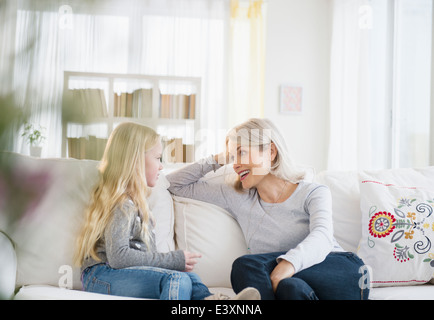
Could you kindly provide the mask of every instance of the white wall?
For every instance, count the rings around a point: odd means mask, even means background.
[[[331,29],[331,0],[268,0],[267,7],[266,51],[265,72],[265,83],[264,116],[274,121],[282,130],[286,138],[288,146],[294,154],[294,160],[300,164],[313,166],[319,172],[326,169],[329,125],[329,76]],[[303,87],[303,115],[284,115],[279,113],[280,93],[280,85],[287,83],[300,83]]]

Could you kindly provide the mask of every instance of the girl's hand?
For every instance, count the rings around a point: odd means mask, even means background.
[[[276,292],[277,287],[279,283],[282,279],[289,278],[293,276],[295,272],[295,268],[291,262],[285,260],[281,260],[274,269],[270,275],[273,291]]]
[[[187,252],[189,251],[182,251],[184,252],[185,260],[185,270],[183,271],[190,272],[194,269],[194,265],[199,261],[195,258],[201,258],[201,254],[197,253]]]

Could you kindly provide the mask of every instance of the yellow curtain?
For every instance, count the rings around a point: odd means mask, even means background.
[[[264,74],[265,52],[265,25],[264,4],[262,0],[250,0],[249,2],[236,0],[231,0],[230,39],[228,104],[229,102],[228,119],[228,126],[232,127],[252,117],[263,117],[264,111]]]

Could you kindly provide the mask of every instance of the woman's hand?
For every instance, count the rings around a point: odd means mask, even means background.
[[[293,276],[295,272],[295,268],[291,262],[285,260],[281,260],[274,269],[270,275],[273,291],[276,292],[277,287],[279,283],[282,279],[289,278]]]
[[[221,165],[225,165],[229,163],[229,153],[227,152],[222,152],[214,156],[214,159],[217,163]]]
[[[185,272],[190,272],[194,269],[194,265],[198,262],[197,258],[201,258],[202,257],[201,254],[197,253],[187,252],[189,251],[182,251],[184,252],[185,260]]]

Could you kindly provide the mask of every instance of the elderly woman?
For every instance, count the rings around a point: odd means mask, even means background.
[[[238,222],[244,234],[249,253],[235,260],[232,267],[231,280],[234,291],[238,292],[247,287],[254,287],[258,289],[263,299],[367,299],[369,294],[369,286],[359,286],[363,261],[353,253],[345,252],[334,239],[333,235],[331,194],[328,187],[304,180],[304,174],[296,169],[288,153],[284,139],[276,126],[268,119],[252,119],[232,129],[226,137],[227,152],[210,156],[166,176],[171,184],[169,191],[176,195],[209,202],[226,209]],[[200,179],[208,172],[215,170],[228,161],[233,162],[233,168],[238,176],[235,185],[208,183]]]

